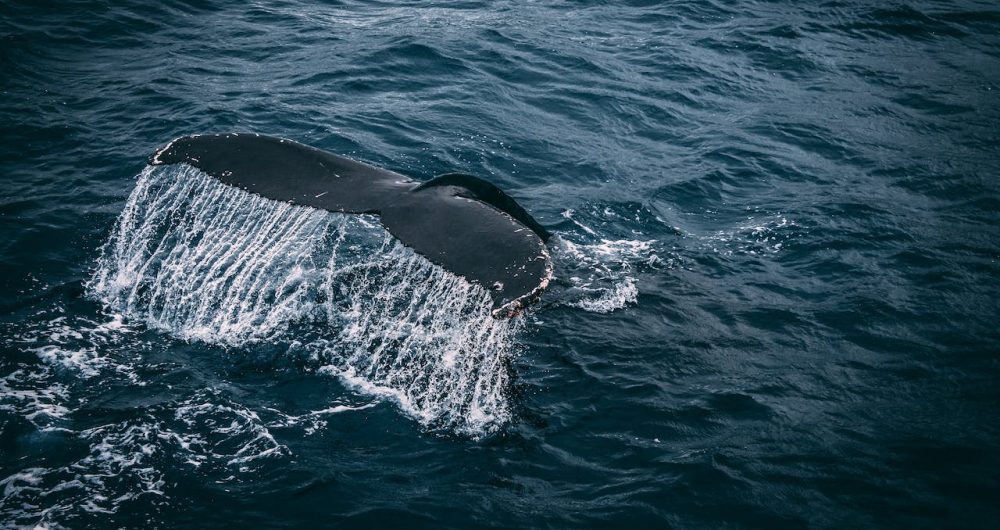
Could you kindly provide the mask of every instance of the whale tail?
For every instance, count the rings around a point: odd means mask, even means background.
[[[175,139],[149,158],[150,165],[188,164],[224,183],[267,198],[342,213],[377,214],[385,228],[404,244],[446,270],[484,287],[492,295],[494,316],[513,316],[536,299],[547,286],[552,275],[552,267],[545,243],[551,235],[507,194],[487,181],[474,176],[455,173],[442,175],[421,183],[398,173],[378,168],[285,139],[251,134],[191,135]]]

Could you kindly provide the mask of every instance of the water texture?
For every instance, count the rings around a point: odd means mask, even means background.
[[[374,3],[0,2],[0,528],[404,527],[409,528],[983,528],[996,522],[1000,319],[1000,10],[991,2],[550,2]],[[282,136],[419,178],[455,171],[483,176],[507,191],[551,231],[555,279],[536,309],[517,321],[492,320],[484,290],[439,269],[388,237],[373,217],[336,215],[273,202],[223,187],[189,167],[144,169],[146,157],[175,136],[230,131]]]

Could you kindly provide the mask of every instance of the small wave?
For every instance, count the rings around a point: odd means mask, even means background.
[[[327,416],[368,409],[377,405],[377,401],[358,405],[337,403],[324,408],[297,415],[287,414],[277,409],[267,408],[268,412],[275,414],[279,417],[268,424],[269,428],[302,427],[305,435],[313,435],[327,426]]]

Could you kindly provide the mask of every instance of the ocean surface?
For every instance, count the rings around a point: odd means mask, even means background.
[[[0,3],[0,528],[49,528],[995,528],[1000,517],[1000,12],[995,2],[735,1],[620,2],[14,2]],[[513,321],[490,318],[485,290],[441,270],[385,234],[374,217],[333,214],[266,200],[224,186],[188,166],[146,168],[147,157],[176,136],[236,131],[285,137],[424,180],[445,172],[472,173],[499,185],[556,235],[550,243],[556,278],[537,306]]]

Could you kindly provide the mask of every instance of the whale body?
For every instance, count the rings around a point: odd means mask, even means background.
[[[189,164],[223,183],[270,199],[347,214],[376,214],[387,231],[418,253],[447,270],[487,289],[493,300],[493,316],[514,316],[539,297],[552,278],[552,264],[545,244],[551,235],[508,195],[492,184],[475,176],[456,173],[443,174],[425,182],[285,139],[254,134],[223,134],[185,136],[173,140],[150,157],[150,165]]]

